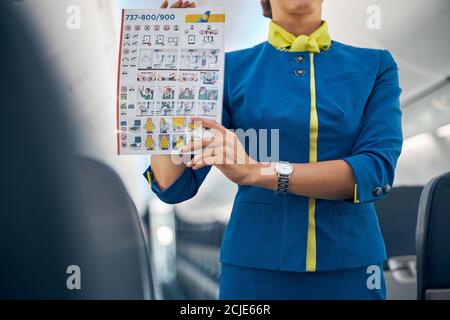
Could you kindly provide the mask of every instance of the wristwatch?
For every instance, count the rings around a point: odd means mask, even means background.
[[[281,161],[283,162],[278,162],[275,167],[276,172],[278,176],[278,184],[276,192],[279,193],[286,193],[288,188],[288,185],[290,177],[293,171],[293,167],[289,162],[285,162]]]

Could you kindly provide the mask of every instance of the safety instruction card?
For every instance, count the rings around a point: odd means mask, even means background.
[[[168,154],[177,152],[187,141],[201,137],[202,129],[195,127],[190,118],[194,115],[221,121],[223,90],[224,64],[224,33],[225,17],[223,8],[206,9],[201,7],[192,9],[167,9],[123,10],[122,16],[117,93],[117,134],[118,154]]]

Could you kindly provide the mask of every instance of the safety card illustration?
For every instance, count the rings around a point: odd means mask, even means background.
[[[122,15],[117,96],[117,132],[118,154],[165,154],[176,153],[190,138],[199,138],[202,134],[202,130],[194,126],[191,116],[199,116],[221,122],[224,67],[224,35],[225,17],[223,8],[206,9],[201,7],[192,9],[167,9],[123,10]]]

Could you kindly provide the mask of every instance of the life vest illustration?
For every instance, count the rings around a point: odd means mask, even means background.
[[[154,150],[154,140],[152,135],[148,135],[146,138],[145,144],[148,151],[149,150]]]
[[[162,135],[160,138],[160,146],[161,150],[168,150],[169,148],[169,140],[168,135]]]
[[[186,118],[184,117],[173,117],[172,122],[174,131],[178,131],[183,130],[184,126],[185,128],[185,124]]]
[[[191,120],[188,122],[188,129],[189,131],[193,131],[195,128],[195,122]]]
[[[176,138],[174,142],[174,147],[175,149],[179,149],[185,145],[183,136],[180,136],[176,137]]]
[[[151,118],[147,118],[145,126],[145,129],[147,133],[153,133],[154,131],[154,126],[153,119]]]
[[[165,118],[161,118],[160,121],[160,132],[163,133],[167,133],[169,129],[169,124]]]

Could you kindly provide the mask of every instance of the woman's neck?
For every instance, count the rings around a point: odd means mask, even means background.
[[[322,21],[320,12],[304,15],[298,15],[279,17],[274,17],[273,22],[292,34],[296,36],[305,35],[309,36],[311,34],[321,26]]]

